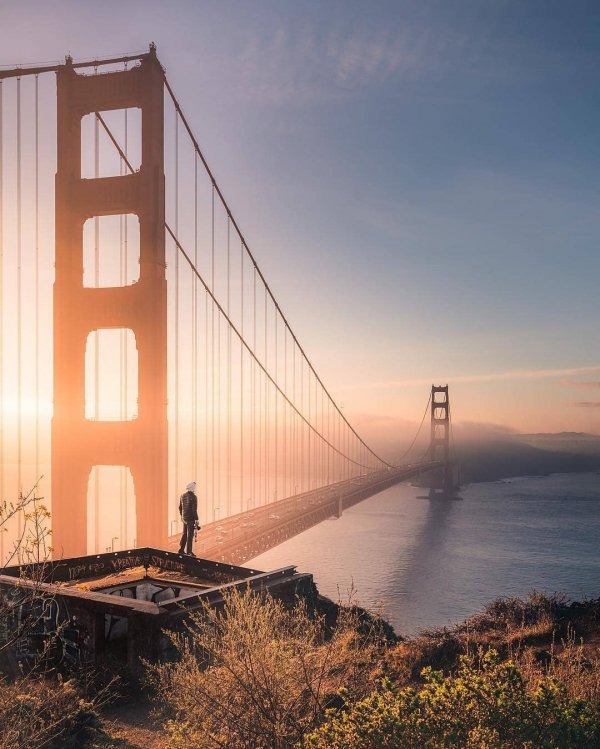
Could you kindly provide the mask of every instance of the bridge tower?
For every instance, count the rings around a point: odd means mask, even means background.
[[[450,453],[450,412],[449,389],[448,385],[442,386],[432,385],[431,394],[431,427],[430,458],[431,462],[443,462],[445,466],[432,473],[432,480],[433,484],[430,490],[430,496],[452,496],[456,488],[454,479]]]
[[[165,546],[167,535],[167,296],[165,270],[165,232],[163,73],[153,47],[139,65],[129,70],[92,75],[78,75],[69,60],[57,72],[57,168],[55,188],[56,236],[54,299],[54,411],[52,423],[52,507],[53,545],[55,557],[87,554],[87,490],[90,473],[95,465],[127,466],[131,470],[137,501],[137,545]],[[108,328],[127,328],[134,332],[138,356],[138,418],[120,422],[85,419],[85,352],[87,335],[92,331]],[[83,287],[83,226],[88,217],[135,213],[140,221],[140,273],[138,282],[129,286],[106,288]],[[81,120],[85,114],[134,107],[142,109],[142,161],[139,171],[125,176],[81,179]]]

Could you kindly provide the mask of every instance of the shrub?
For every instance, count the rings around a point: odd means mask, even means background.
[[[534,590],[530,594],[527,599],[513,597],[499,598],[491,601],[483,612],[470,618],[459,627],[460,630],[485,632],[494,629],[501,629],[510,630],[544,626],[549,627],[557,625],[560,617],[568,610],[567,598],[560,594],[547,595]]]
[[[80,749],[99,728],[100,724],[92,703],[81,699],[73,681],[54,681],[39,675],[34,677],[30,675],[10,682],[2,682],[0,688],[0,748],[5,749]]]
[[[0,748],[6,749],[82,749],[92,736],[96,737],[101,734],[96,709],[107,701],[112,681],[102,688],[91,687],[92,696],[84,697],[82,678],[90,676],[85,670],[79,674],[79,680],[65,680],[54,672],[52,659],[59,633],[55,633],[43,641],[37,654],[24,664],[15,659],[15,650],[20,640],[27,639],[39,624],[44,611],[44,604],[52,600],[52,594],[47,592],[44,587],[50,550],[48,523],[49,513],[36,494],[37,485],[26,495],[20,495],[15,503],[0,502],[0,533],[5,533],[7,524],[16,517],[21,517],[22,525],[21,533],[9,550],[7,563],[31,564],[30,573],[22,584],[0,590]]]
[[[389,682],[385,682],[382,689],[353,704],[348,700],[344,711],[330,711],[327,722],[305,740],[305,749],[591,749],[600,746],[600,704],[570,698],[556,679],[550,676],[541,677],[534,690],[529,689],[518,667],[511,661],[502,662],[494,650],[479,654],[479,660],[463,655],[456,676],[446,676],[429,668],[424,671],[425,684],[419,688],[406,688],[396,692]]]
[[[341,608],[334,631],[329,633],[321,617],[310,615],[301,603],[291,610],[269,596],[256,596],[249,593],[226,593],[222,611],[208,608],[193,616],[186,633],[170,635],[179,656],[178,662],[153,667],[151,671],[171,749],[208,749],[214,747],[233,749],[286,749],[300,745],[304,736],[322,721],[328,707],[340,703],[340,688],[344,687],[349,698],[359,699],[371,692],[381,675],[373,673],[373,665],[378,659],[380,634],[376,629],[365,633],[355,611]]]

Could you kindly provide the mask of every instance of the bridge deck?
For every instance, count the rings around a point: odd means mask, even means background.
[[[393,469],[379,471],[300,494],[205,525],[199,533],[193,551],[200,557],[233,564],[241,564],[280,544],[307,529],[331,517],[339,517],[344,510],[398,483],[426,471],[441,467],[441,462],[429,462],[403,466]],[[179,534],[169,537],[169,549],[177,550],[179,542]]]

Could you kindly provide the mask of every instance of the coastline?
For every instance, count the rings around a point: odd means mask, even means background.
[[[577,474],[568,472],[539,477],[519,476],[488,482],[473,482],[462,490],[463,502],[432,502],[418,499],[423,490],[406,484],[387,490],[344,513],[342,517],[323,523],[257,558],[252,563],[266,569],[294,563],[300,571],[312,573],[321,593],[336,600],[352,589],[358,602],[369,609],[382,607],[397,632],[413,635],[420,631],[460,622],[497,596],[525,596],[534,588],[550,594],[561,589],[574,599],[599,596],[600,562],[597,552],[599,525],[600,482],[594,471]]]

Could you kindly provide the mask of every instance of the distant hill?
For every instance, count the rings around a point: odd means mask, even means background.
[[[519,434],[493,424],[459,423],[454,427],[454,449],[460,465],[461,479],[463,483],[491,481],[518,476],[537,475],[548,475],[554,473],[591,472],[600,471],[600,435],[574,432]],[[400,463],[407,458],[400,446],[393,445],[394,449],[382,450],[394,462]],[[409,457],[427,455],[428,443],[426,436],[422,436]],[[423,485],[427,485],[427,476],[422,478]]]
[[[541,449],[583,455],[600,455],[600,435],[595,435],[586,433],[570,432],[562,432],[546,434],[542,433],[534,434],[524,434],[518,435],[518,439],[530,445]]]
[[[516,476],[533,475],[547,475],[553,473],[585,472],[600,470],[600,438],[594,450],[576,450],[572,441],[559,441],[555,444],[552,439],[553,435],[534,435],[539,440],[530,440],[521,435],[516,435],[511,438],[492,439],[477,441],[457,442],[456,449],[460,464],[462,481],[466,483],[497,480]]]

